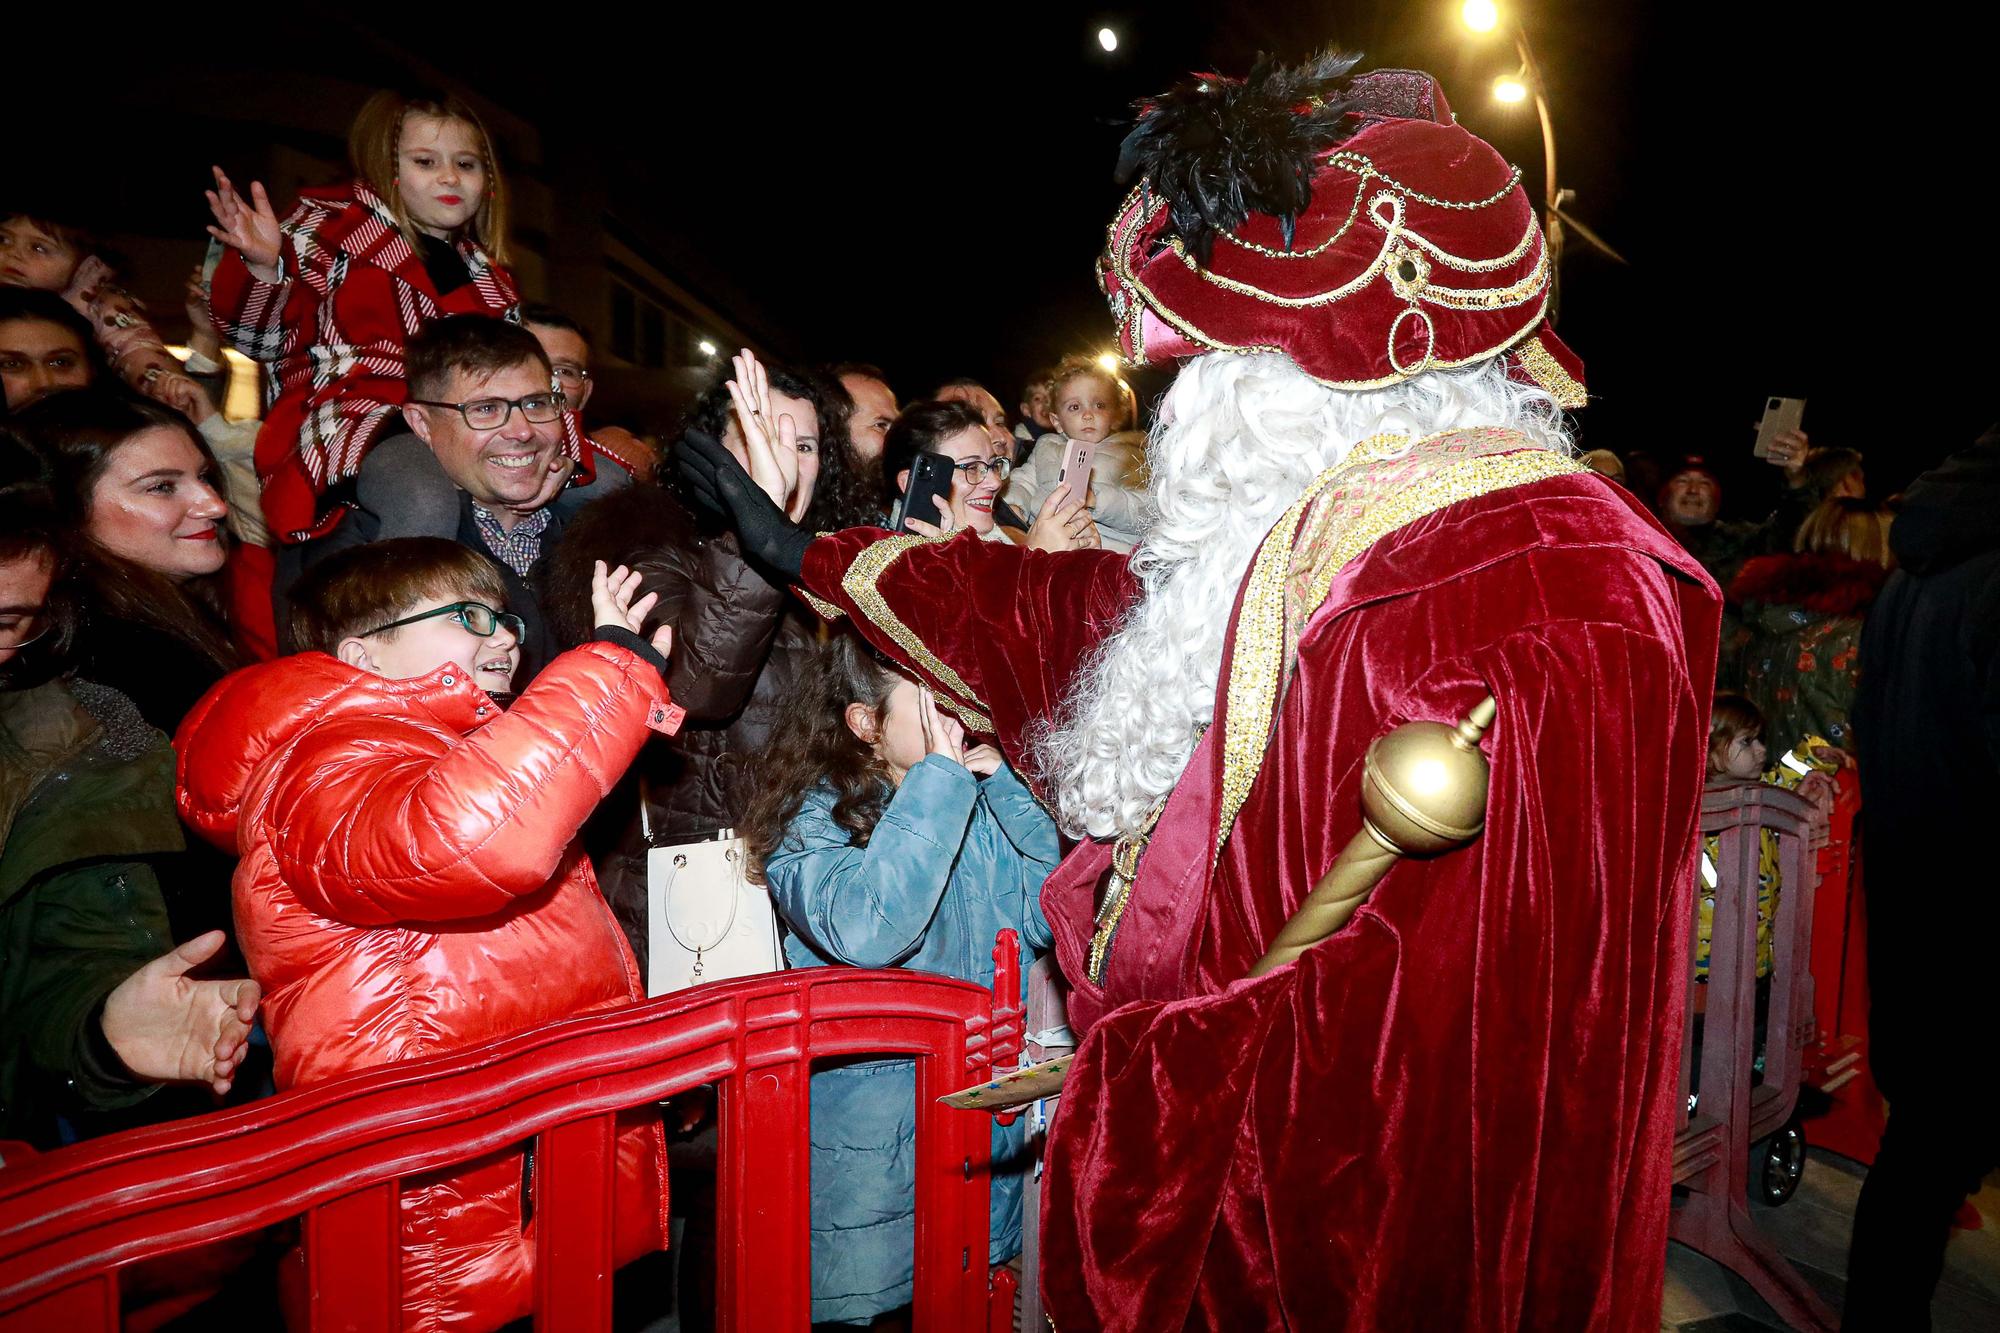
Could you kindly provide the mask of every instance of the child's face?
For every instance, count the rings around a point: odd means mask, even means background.
[[[1122,407],[1119,397],[1111,385],[1096,375],[1077,375],[1057,385],[1052,401],[1052,408],[1058,427],[1068,439],[1096,443],[1112,432]]]
[[[73,248],[22,217],[12,217],[0,222],[0,285],[18,286],[54,292],[62,292],[75,272],[81,257]]]
[[[923,691],[909,679],[899,679],[888,694],[879,715],[870,717],[864,707],[857,704],[849,712],[849,724],[859,738],[870,745],[876,755],[890,770],[892,782],[899,787],[908,771],[923,760],[930,751],[925,739],[922,714],[925,704]],[[933,707],[931,721],[932,731],[963,736],[962,726],[956,720]]]
[[[476,216],[488,187],[486,167],[478,133],[470,123],[459,119],[411,116],[405,120],[399,137],[396,186],[405,210],[420,230],[442,239],[450,239]]]
[[[1760,735],[1738,735],[1729,741],[1720,755],[1718,772],[1722,775],[1743,780],[1757,780],[1766,767],[1766,745]]]
[[[463,611],[429,616],[393,630],[351,638],[340,644],[342,660],[392,681],[423,677],[443,666],[459,666],[479,687],[491,693],[507,693],[520,660],[519,639],[511,627],[495,620],[491,635],[476,634],[467,622],[475,614]],[[406,620],[461,602],[484,602],[481,594],[462,592],[450,597],[432,597],[389,619]],[[504,608],[489,608],[497,613]]]

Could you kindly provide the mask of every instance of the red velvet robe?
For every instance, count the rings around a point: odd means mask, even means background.
[[[1212,725],[1164,810],[1108,954],[1101,989],[1084,976],[1108,845],[1081,843],[1043,891],[1083,1040],[1049,1144],[1043,1228],[1043,1294],[1056,1329],[1652,1329],[1662,1288],[1698,807],[1720,607],[1713,582],[1623,491],[1585,472],[1459,487],[1458,497],[1375,538],[1356,559],[1314,548],[1313,520],[1291,546],[1289,673],[1247,798],[1217,856],[1228,748],[1230,678],[1252,660],[1273,592],[1246,578]],[[819,539],[808,552],[802,583],[881,647],[918,669],[974,726],[986,718],[1018,765],[1027,725],[1054,712],[1077,668],[1134,595],[1122,558],[1092,551],[1053,556],[969,539],[922,544],[857,530]],[[1265,978],[1239,980],[1359,826],[1359,766],[1371,741],[1407,719],[1454,721],[1490,691],[1500,714],[1484,745],[1493,772],[1485,834],[1467,850],[1398,864],[1344,930]],[[1334,510],[1402,506],[1423,488],[1387,486],[1335,498]],[[1324,593],[1299,571],[1320,560]]]

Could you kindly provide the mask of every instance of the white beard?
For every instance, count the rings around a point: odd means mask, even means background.
[[[1053,786],[1059,820],[1071,835],[1109,838],[1146,833],[1157,805],[1173,790],[1214,710],[1230,608],[1260,544],[1279,518],[1320,473],[1341,461],[1360,440],[1391,432],[1417,439],[1440,431],[1479,425],[1514,427],[1550,448],[1571,449],[1559,408],[1543,391],[1508,380],[1498,358],[1472,370],[1433,373],[1387,389],[1352,394],[1320,386],[1284,356],[1215,353],[1188,362],[1169,391],[1149,448],[1158,520],[1131,558],[1141,595],[1120,626],[1087,661],[1063,713],[1034,739],[1036,765]]]

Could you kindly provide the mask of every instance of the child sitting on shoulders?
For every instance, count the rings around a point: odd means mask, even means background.
[[[931,691],[891,671],[860,640],[844,635],[821,647],[802,672],[764,761],[764,779],[744,829],[754,875],[765,880],[788,933],[785,950],[792,966],[907,967],[991,985],[996,932],[1013,928],[1023,939],[1022,975],[1052,940],[1039,903],[1040,887],[1060,856],[1055,824],[991,746],[965,747],[961,724],[940,712]],[[910,1303],[913,1291],[915,1082],[910,1059],[849,1063],[814,1074],[811,1104],[813,1321],[862,1322]],[[1020,1250],[1024,1123],[992,1129],[990,1261],[1004,1263]]]

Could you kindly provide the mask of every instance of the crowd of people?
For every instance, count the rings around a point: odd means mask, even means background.
[[[353,123],[350,180],[306,191],[283,218],[263,187],[214,171],[210,261],[188,278],[186,354],[179,356],[77,220],[37,210],[0,219],[0,941],[0,1137],[41,1148],[462,1046],[647,996],[650,850],[737,836],[778,917],[788,966],[911,967],[992,985],[994,933],[1017,930],[1028,962],[1058,945],[1041,890],[1072,845],[1151,832],[1166,796],[1069,780],[1052,801],[1024,782],[1014,722],[843,623],[844,604],[745,515],[804,534],[884,529],[1044,553],[1131,552],[1134,576],[1172,587],[1168,549],[1196,550],[1225,527],[1161,508],[1141,403],[1094,358],[1062,358],[1021,388],[1011,412],[991,384],[959,377],[916,394],[867,362],[781,367],[741,351],[666,440],[590,420],[593,345],[583,321],[525,297],[508,266],[507,180],[479,116],[458,99],[380,94]],[[1774,780],[1829,804],[1833,772],[1858,765],[1869,807],[1975,810],[1998,788],[1994,442],[1986,441],[1896,498],[1870,496],[1859,452],[1778,437],[1769,512],[1725,517],[1718,475],[1703,460],[1594,449],[1581,460],[1643,507],[1726,594],[1707,739],[1714,780]],[[847,1064],[815,1075],[811,1108],[814,1319],[891,1325],[912,1294],[914,1078],[906,1060]],[[533,1210],[517,1146],[405,1188],[403,1297],[410,1327],[497,1327],[531,1310]],[[1978,1161],[1941,1146],[1966,1119],[1936,1055],[1901,1057],[1880,1206],[1931,1219]],[[699,1103],[626,1113],[618,1140],[617,1261],[662,1249],[669,1227],[668,1142],[713,1137]],[[1021,1250],[1022,1126],[993,1127],[991,1261]],[[1146,696],[1146,673],[1185,667],[1158,625],[1160,649],[1128,667],[1077,652],[1108,691]],[[224,414],[225,345],[260,364],[267,391],[259,421]],[[1913,1051],[1922,1047],[1901,961],[1889,964],[1879,996]],[[923,514],[901,504],[924,455],[947,459],[951,482]],[[1228,582],[1178,595],[1224,603],[1289,496],[1259,516]],[[994,564],[1001,577],[956,588],[959,598],[1029,597],[1019,564]],[[1948,736],[1910,700],[1927,691],[1965,700],[1967,724]],[[1897,1281],[1857,1240],[1856,1288],[1864,1302]],[[1887,825],[1870,849],[1871,892],[1900,890],[1881,858],[1908,825]],[[1927,1243],[1878,1219],[1871,1254]],[[1907,933],[1884,923],[1870,949],[1906,961]],[[1780,884],[1760,895],[1760,975]],[[1088,482],[1064,473],[1075,445],[1091,445]],[[1105,624],[1097,582],[1068,591]],[[1704,977],[1712,879],[1692,969]],[[1092,758],[1048,745],[1048,768]]]

